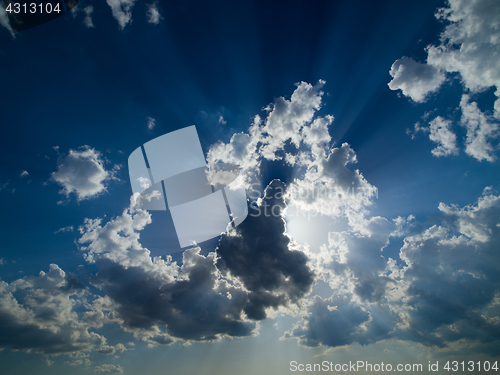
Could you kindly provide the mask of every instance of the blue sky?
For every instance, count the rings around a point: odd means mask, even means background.
[[[4,374],[67,373],[222,374],[292,373],[290,363],[312,364],[366,361],[375,364],[440,364],[439,374],[447,361],[500,361],[500,258],[500,175],[499,171],[500,77],[500,8],[496,0],[410,1],[248,1],[228,2],[109,0],[105,2],[81,1],[70,13],[37,27],[12,34],[5,13],[0,11],[0,62],[3,72],[0,184],[0,365]],[[149,212],[132,203],[127,158],[139,146],[159,136],[195,124],[209,167],[223,161],[241,166],[253,214],[232,232],[188,248],[180,248],[169,212]],[[277,208],[278,215],[258,215],[266,204]]]

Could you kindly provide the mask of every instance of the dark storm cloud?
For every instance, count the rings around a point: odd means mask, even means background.
[[[248,299],[244,309],[248,317],[252,319],[262,319],[266,317],[265,308],[272,307],[286,306],[289,302],[295,303],[309,291],[314,281],[313,271],[306,265],[308,259],[303,252],[291,250],[291,240],[285,233],[285,222],[281,215],[282,210],[286,207],[283,196],[284,190],[284,184],[278,180],[273,180],[265,190],[265,195],[258,207],[251,207],[248,218],[232,232],[222,235],[217,251],[218,257],[217,266],[224,275],[231,275],[237,277],[248,291]]]
[[[84,350],[89,350],[96,346],[103,345],[106,341],[104,337],[88,330],[93,327],[100,327],[101,323],[97,321],[92,322],[86,319],[85,294],[83,285],[78,281],[74,275],[66,273],[53,263],[47,273],[41,271],[39,276],[30,276],[14,281],[10,284],[0,281],[0,348],[7,348],[15,350],[33,350],[45,354],[69,353]]]
[[[320,345],[339,346],[350,344],[356,340],[361,325],[369,320],[370,315],[358,305],[352,302],[346,297],[332,297],[331,299],[323,300],[316,295],[310,307],[308,316],[305,320],[307,326],[296,326],[291,334],[286,335],[286,337],[297,337],[301,345],[312,347],[316,347]]]
[[[187,340],[204,341],[217,339],[219,334],[238,337],[251,335],[256,323],[244,321],[240,316],[246,300],[246,293],[228,285],[219,279],[219,275],[214,265],[213,253],[206,257],[199,254],[199,247],[185,250],[179,276],[176,280],[167,280],[160,275],[149,272],[141,267],[126,267],[103,259],[100,265],[101,269],[97,275],[97,284],[113,302],[113,314],[122,327],[141,336],[146,335],[152,341],[162,344],[169,344],[173,341],[172,337]],[[166,333],[160,333],[164,329]]]

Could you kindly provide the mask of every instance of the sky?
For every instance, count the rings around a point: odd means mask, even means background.
[[[403,1],[200,1],[82,0],[70,12],[36,27],[13,33],[3,6],[0,10],[0,65],[2,69],[0,171],[0,374],[252,374],[414,372],[446,374],[453,372],[480,373],[497,370],[500,359],[500,4],[497,0]],[[149,211],[133,198],[127,159],[136,148],[160,136],[195,124],[209,169],[226,162],[239,166],[248,197],[248,217],[239,225],[206,242],[181,247],[169,211]]]

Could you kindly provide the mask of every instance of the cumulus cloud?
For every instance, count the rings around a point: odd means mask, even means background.
[[[162,18],[162,17],[159,11],[158,4],[157,2],[150,4],[147,5],[147,10],[146,15],[149,23],[156,24],[154,25],[159,24],[159,23]]]
[[[216,256],[213,252],[205,256],[201,255],[198,247],[187,249],[184,253],[181,267],[171,259],[151,258],[149,250],[143,248],[139,242],[139,232],[151,221],[148,213],[138,208],[129,208],[120,217],[110,220],[104,225],[98,220],[88,220],[81,229],[82,235],[80,242],[88,261],[99,263],[100,269],[97,275],[95,285],[105,293],[106,297],[100,300],[99,305],[104,314],[137,337],[150,343],[167,345],[177,340],[212,341],[224,336],[239,337],[252,335],[256,325],[244,317],[243,309],[247,300],[247,293],[223,278],[216,266]]]
[[[94,313],[86,308],[86,289],[73,274],[66,273],[55,264],[51,264],[48,272],[41,271],[38,276],[29,276],[14,281],[9,284],[0,280],[0,347],[16,350],[32,350],[45,354],[51,354],[70,353],[85,350],[90,350],[95,347],[103,345],[106,341],[104,337],[89,330],[103,326],[101,322],[88,319]]]
[[[444,214],[443,225],[435,225],[420,234],[405,238],[400,257],[409,265],[404,271],[404,276],[409,286],[405,302],[408,306],[407,330],[403,333],[410,339],[432,345],[443,346],[450,342],[462,339],[476,340],[491,348],[497,348],[500,341],[500,322],[491,318],[492,305],[500,292],[499,263],[498,249],[500,238],[500,231],[497,225],[500,212],[500,196],[495,196],[490,188],[486,190],[477,203],[462,208],[441,203],[439,208]]]
[[[491,188],[487,188],[476,203],[463,207],[441,203],[438,209],[442,212],[441,223],[415,232],[406,236],[397,261],[383,254],[392,237],[399,237],[407,231],[403,229],[413,218],[390,221],[380,217],[374,217],[350,226],[348,231],[329,233],[329,245],[324,247],[314,261],[318,277],[328,282],[332,290],[332,296],[328,298],[315,297],[310,300],[307,312],[302,312],[303,319],[284,338],[296,338],[301,345],[313,347],[323,345],[335,347],[355,343],[366,344],[390,338],[414,341],[428,346],[449,347],[459,342],[475,350],[497,355],[500,341],[500,321],[497,317],[500,306],[500,277],[498,247],[500,243],[500,196],[495,195]]]
[[[495,153],[498,149],[498,139],[500,135],[500,119],[484,114],[478,107],[477,102],[470,102],[470,96],[463,94],[460,105],[462,111],[461,124],[467,129],[466,142],[466,147],[465,152],[469,155],[480,161],[484,160],[492,162],[496,159]]]
[[[394,90],[401,89],[404,95],[418,102],[425,101],[429,93],[438,90],[448,73],[458,73],[464,88],[464,93],[460,105],[462,112],[461,124],[467,128],[466,153],[479,160],[493,161],[496,148],[491,145],[498,136],[498,121],[500,117],[500,60],[498,56],[500,52],[500,3],[495,0],[448,0],[448,6],[437,10],[436,17],[447,24],[440,36],[441,44],[427,46],[427,61],[424,65],[406,57],[397,60],[391,68],[390,74],[394,77],[388,86]],[[496,88],[495,94],[497,98],[492,109],[492,116],[487,116],[481,113],[474,102],[470,103],[470,95],[480,93],[492,87]],[[437,156],[450,155],[449,148],[442,146],[432,151]],[[442,141],[444,136],[450,141],[449,132],[443,130],[437,137]]]
[[[394,78],[388,83],[390,90],[402,90],[403,95],[410,97],[414,102],[424,102],[430,93],[437,91],[445,80],[445,76],[443,72],[431,65],[420,63],[406,56],[395,61],[392,66],[389,73]]]
[[[117,166],[110,170],[105,170],[105,162],[98,151],[88,146],[84,146],[77,150],[70,149],[67,155],[59,157],[58,162],[57,171],[53,172],[50,179],[64,188],[59,192],[69,198],[70,194],[73,193],[77,196],[77,201],[94,198],[102,193],[106,191],[106,183],[110,180],[115,178]]]
[[[296,84],[297,88],[293,93],[290,100],[280,97],[263,109],[268,113],[264,120],[259,115],[255,116],[254,121],[248,133],[238,133],[233,136],[228,144],[220,143],[211,147],[207,156],[208,166],[212,166],[219,162],[237,164],[242,168],[247,180],[258,175],[260,171],[260,165],[263,160],[281,160],[285,157],[284,148],[286,143],[290,142],[297,148],[305,137],[301,131],[305,126],[309,126],[316,112],[321,106],[322,88],[325,82],[321,80],[315,85],[304,82]]]
[[[453,132],[451,128],[452,123],[448,120],[443,119],[442,117],[438,116],[430,122],[429,130],[430,134],[429,136],[430,140],[438,144],[438,146],[431,151],[433,155],[439,157],[441,156],[454,155],[458,154],[458,149],[456,143],[456,136]]]
[[[113,16],[119,23],[120,29],[124,29],[126,25],[132,22],[132,9],[135,3],[135,0],[106,0],[107,3],[111,8]]]
[[[317,112],[321,107],[324,81],[320,80],[315,86],[304,82],[298,83],[289,101],[282,96],[264,108],[267,114],[264,118],[256,116],[248,132],[234,134],[229,143],[219,143],[211,147],[207,157],[208,165],[213,169],[219,162],[235,164],[241,167],[248,186],[259,181],[260,169],[263,162],[280,161],[294,167],[296,172],[294,180],[287,188],[287,200],[291,205],[305,211],[333,216],[349,210],[359,211],[371,204],[371,200],[376,196],[376,188],[368,183],[360,172],[350,168],[357,162],[355,153],[347,143],[337,147],[332,147],[328,127],[334,120],[332,115],[317,116]]]

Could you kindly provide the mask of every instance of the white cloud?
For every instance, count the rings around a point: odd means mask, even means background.
[[[28,177],[29,175],[29,173],[28,172],[24,170],[24,171],[21,172],[20,175],[21,178]]]
[[[429,45],[426,49],[428,54],[426,64],[419,63],[409,58],[404,57],[396,61],[391,68],[390,74],[395,78],[388,85],[393,90],[402,89],[404,95],[418,102],[425,101],[428,94],[437,90],[443,82],[447,73],[458,73],[464,87],[464,95],[460,104],[462,111],[462,124],[467,128],[466,153],[479,160],[494,161],[493,152],[497,149],[490,144],[498,135],[498,121],[500,117],[500,40],[500,3],[496,0],[448,0],[448,6],[437,10],[436,17],[447,24],[440,36],[441,43],[437,46]],[[470,95],[482,92],[492,87],[496,88],[495,94],[497,98],[492,109],[492,116],[486,116],[480,112],[475,103],[469,103]],[[445,155],[453,148],[442,147],[432,150],[436,156]],[[450,133],[442,130],[437,137],[442,142],[443,136],[451,142]]]
[[[485,114],[479,109],[477,103],[470,101],[470,96],[464,94],[459,105],[462,111],[461,124],[467,129],[466,142],[466,148],[464,152],[480,161],[485,160],[492,162],[496,159],[495,153],[498,149],[498,141],[495,146],[493,143],[500,135],[500,120]]]
[[[451,121],[443,119],[443,118],[439,116],[430,122],[429,130],[430,134],[429,136],[430,140],[438,144],[438,146],[432,150],[432,154],[437,157],[441,156],[454,155],[458,154],[458,149],[456,143],[456,136],[451,129]]]
[[[4,2],[0,3],[0,25],[1,25],[7,29],[11,34],[12,35],[14,35],[11,28],[7,13],[4,7]]]
[[[131,11],[134,5],[135,0],[106,0],[107,3],[111,8],[113,16],[118,22],[120,26],[120,29],[124,29],[126,25],[132,22],[132,15]]]
[[[152,130],[154,129],[156,125],[156,121],[155,119],[151,117],[147,117],[148,121],[148,125],[147,123],[148,129]]]
[[[441,44],[437,46],[429,46],[427,62],[430,65],[447,72],[459,72],[465,87],[473,93],[483,91],[495,85],[497,90],[496,95],[500,97],[500,60],[498,56],[500,52],[500,3],[495,0],[449,0],[447,8],[440,8],[436,14],[437,18],[449,23],[441,35]],[[496,117],[500,116],[500,98],[495,102],[495,109]]]
[[[295,178],[287,188],[287,198],[291,205],[305,211],[330,215],[336,215],[343,211],[352,209],[358,211],[371,204],[371,200],[376,194],[376,188],[369,184],[359,171],[349,169],[356,161],[356,155],[347,143],[337,148],[331,147],[331,139],[328,129],[334,119],[332,115],[316,116],[316,112],[321,108],[324,81],[320,80],[315,86],[304,82],[299,83],[290,100],[280,97],[265,108],[267,116],[263,118],[256,116],[248,132],[235,134],[228,144],[220,143],[211,147],[207,155],[208,165],[212,168],[219,162],[236,164],[241,167],[248,183],[258,180],[261,162],[276,160],[283,160],[297,170]]]
[[[105,170],[105,163],[100,153],[94,149],[88,146],[84,146],[77,150],[69,150],[68,155],[59,157],[58,162],[58,168],[57,172],[53,172],[50,179],[64,188],[59,192],[69,197],[71,193],[75,193],[79,201],[87,199],[93,198],[106,191],[106,183],[111,179],[115,179],[114,175],[116,174],[117,165],[111,170]]]
[[[110,374],[123,373],[123,371],[120,365],[106,364],[102,364],[104,365],[97,366],[95,367],[94,374]]]
[[[93,6],[91,5],[84,7],[83,10],[85,14],[85,17],[83,21],[84,25],[88,28],[94,28],[94,25],[91,16],[94,10]]]
[[[54,232],[54,234],[61,233],[69,232],[73,232],[74,231],[74,227],[72,226],[65,226],[67,227],[63,227]]]
[[[162,18],[158,8],[158,3],[154,2],[156,3],[149,4],[147,5],[147,9],[146,16],[147,14],[148,23],[156,24],[160,24],[159,23]]]
[[[388,85],[391,90],[402,90],[403,95],[410,97],[414,102],[424,102],[429,94],[439,89],[445,79],[445,75],[438,69],[430,65],[418,62],[408,57],[402,57],[394,62],[391,67],[390,74],[393,78]]]

